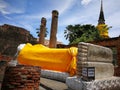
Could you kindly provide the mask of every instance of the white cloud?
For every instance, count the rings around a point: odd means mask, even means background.
[[[6,19],[11,20],[12,20],[12,18],[5,15],[3,15]]]
[[[31,21],[32,20],[41,20],[42,17],[45,17],[47,19],[51,19],[52,17],[52,10],[58,10],[59,14],[59,16],[63,14],[67,11],[69,10],[67,9],[70,9],[74,4],[76,0],[67,0],[63,1],[65,0],[59,1],[54,0],[53,2],[49,1],[46,3],[50,3],[49,4],[49,8],[44,8],[43,12],[41,9],[39,12],[39,8],[37,12],[36,10],[36,13],[33,13],[25,14],[14,17],[16,19],[22,19]],[[44,6],[48,6],[47,4]]]
[[[99,12],[100,7],[98,7],[98,3],[94,2],[96,3],[93,3],[93,4],[86,7],[82,7],[78,8],[75,10],[73,9],[71,13],[70,11],[70,14],[63,17],[60,21],[60,26],[72,24],[96,24],[94,23],[98,24],[97,23]]]
[[[93,0],[82,0],[81,3],[83,5],[87,5]]]
[[[59,25],[69,25],[71,22],[71,24],[78,23],[87,23],[96,24],[97,26],[98,21],[97,21],[99,17],[100,7],[101,3],[100,5],[100,1],[94,0],[95,2],[93,3],[92,1],[92,4],[83,8],[82,7],[82,11],[79,7],[80,10],[76,10],[72,11],[73,12],[69,15],[63,18],[60,21],[61,24]],[[103,6],[104,12],[106,23],[107,24],[116,25],[114,26],[119,25],[120,25],[120,20],[118,20],[118,19],[120,15],[120,10],[118,10],[119,8],[120,2],[118,5],[117,1],[115,4],[114,0],[108,1],[110,0],[105,0],[107,1],[103,2],[104,8]],[[65,21],[64,22],[64,23],[61,22]],[[113,7],[108,7],[111,6]],[[87,3],[87,0],[86,1]]]
[[[3,14],[9,14],[9,12],[4,9],[6,9],[8,5],[5,1],[1,0],[0,1],[0,12]]]
[[[120,16],[120,12],[115,12],[110,15],[109,14],[107,18],[106,19],[106,24],[109,23],[112,27],[112,25],[115,26],[120,26],[120,20],[118,19]]]
[[[116,37],[120,36],[120,27],[114,27],[110,29],[109,32],[109,36],[112,37]]]
[[[52,14],[51,16],[51,13],[45,12],[41,13],[31,14],[27,15],[29,14],[25,15],[22,15],[14,17],[17,19],[23,18],[21,19],[23,19],[31,21],[32,20],[39,20],[43,17],[47,18],[51,18]]]
[[[17,0],[18,1],[14,1],[14,3],[18,5],[11,5],[13,4],[9,3],[4,1],[5,0],[0,0],[0,12],[4,15],[16,13],[24,13],[25,11],[25,3],[27,2],[23,1],[21,2]],[[18,2],[20,4],[17,4]]]
[[[84,22],[85,18],[84,16],[72,15],[74,16],[70,16],[66,17],[59,21],[59,26],[64,26],[76,24],[80,24],[81,21]]]
[[[59,14],[63,14],[64,13],[68,10],[75,4],[77,0],[60,0],[60,2],[56,1],[54,4],[54,7],[52,8],[56,8],[59,12]]]
[[[37,14],[27,15],[26,18],[41,19],[39,18],[44,17],[48,19],[51,18],[52,14],[51,15],[52,11],[53,10],[57,10],[59,12],[59,16],[63,14],[67,11],[69,10],[67,9],[70,9],[74,4],[76,0],[63,0],[59,1],[53,0],[55,1],[50,4],[51,6],[48,8],[44,10],[44,13],[43,11],[41,12],[35,13]],[[49,3],[51,2],[50,0]]]

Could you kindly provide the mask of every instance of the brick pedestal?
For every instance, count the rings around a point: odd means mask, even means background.
[[[40,67],[34,66],[18,65],[16,66],[8,66],[6,69],[4,78],[2,86],[2,89],[0,90],[39,90],[40,78]]]

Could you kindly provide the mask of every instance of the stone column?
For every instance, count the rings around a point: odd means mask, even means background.
[[[56,37],[58,24],[58,14],[59,14],[57,10],[53,10],[52,13],[52,18],[51,29],[50,38],[49,47],[51,48],[55,48],[56,47],[56,43],[57,39]]]
[[[39,43],[44,45],[44,41],[46,30],[46,18],[42,17],[41,21],[40,30]]]

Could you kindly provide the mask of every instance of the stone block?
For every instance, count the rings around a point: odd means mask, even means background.
[[[81,60],[85,61],[83,60],[89,61],[100,62],[112,62],[113,58],[112,54],[112,50],[106,47],[101,46],[88,43],[80,42],[78,45],[78,60]],[[87,58],[87,60],[86,59],[82,60],[84,59],[82,58]]]
[[[70,76],[69,73],[63,72],[54,71],[50,70],[41,70],[41,77],[52,79],[61,81],[65,82],[66,78]]]
[[[82,65],[82,69],[84,67],[95,67],[95,79],[99,79],[111,77],[114,75],[114,68],[113,64],[109,63],[105,63],[99,62],[100,63],[96,62],[82,62],[83,65]],[[79,68],[77,68],[77,71],[79,71]],[[79,66],[76,67],[80,67],[81,65]],[[81,67],[80,70],[81,72]]]

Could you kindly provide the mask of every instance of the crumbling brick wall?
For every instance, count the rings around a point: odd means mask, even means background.
[[[20,65],[16,65],[18,66],[7,66],[6,69],[3,82],[2,85],[2,86],[1,90],[39,90],[40,80],[40,67],[34,66]]]
[[[7,61],[7,62],[11,61],[13,57],[5,55],[0,55],[0,61]]]
[[[120,76],[120,67],[115,67],[115,70],[114,75],[116,76]]]
[[[7,62],[5,61],[0,61],[0,90],[1,90],[2,83],[4,76],[5,69],[7,66]]]

